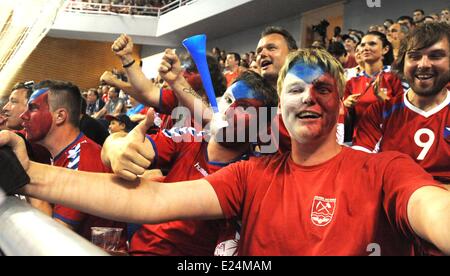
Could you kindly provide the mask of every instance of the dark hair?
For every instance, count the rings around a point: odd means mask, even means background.
[[[336,26],[334,29],[334,36],[339,36],[340,35],[342,30],[341,30],[340,26]]]
[[[387,39],[386,35],[380,32],[376,31],[370,31],[372,32],[368,32],[365,36],[370,35],[374,35],[378,37],[382,42],[382,47],[388,47],[388,49],[389,49],[387,53],[383,55],[383,65],[391,65],[394,61],[393,49],[392,45]]]
[[[69,114],[68,118],[68,122],[75,127],[79,127],[80,118],[82,106],[82,98],[80,90],[77,86],[69,82],[64,81],[52,80],[45,80],[35,85],[35,90],[43,88],[48,88],[49,92],[48,103],[51,110],[55,110],[59,108],[65,108]]]
[[[219,47],[213,47],[213,49],[211,50],[213,50],[218,54],[220,54],[220,50],[221,51]]]
[[[430,47],[438,42],[442,39],[446,38],[450,44],[450,25],[444,22],[433,22],[435,23],[424,24],[416,28],[406,36],[406,38],[402,40],[399,51],[398,58],[394,64],[393,69],[401,76],[403,76],[404,65],[405,61],[405,57],[408,52],[412,50],[419,50],[424,49]]]
[[[230,52],[226,55],[233,55],[235,60],[239,63],[237,64],[240,65],[241,59],[240,55],[238,53],[232,52]]]
[[[98,89],[92,88],[91,87],[88,91],[88,93],[90,92],[94,93],[94,94],[98,100],[99,97],[99,94],[97,90]]]
[[[32,93],[33,93],[33,87],[34,83],[33,81],[30,81],[26,82],[19,82],[15,84],[11,90],[12,93],[14,90],[18,90],[21,89],[26,90],[26,98],[28,99],[30,98]]]
[[[267,81],[267,80],[262,77],[258,74],[252,71],[245,71],[232,83],[239,81],[244,81],[251,88],[257,93],[262,95],[264,99],[264,107],[278,107],[278,95],[276,90]]]
[[[344,46],[342,43],[338,42],[331,42],[328,48],[328,52],[334,56],[335,57],[339,57],[347,55],[347,51],[346,51]]]
[[[83,98],[82,97],[81,106],[81,114],[86,114],[87,107],[87,103],[85,99]]]
[[[394,24],[394,21],[391,19],[385,19],[384,22],[386,22],[386,21],[390,23],[390,24]]]
[[[117,87],[113,86],[112,85],[109,89],[113,88],[114,94],[115,92],[118,96],[120,93],[120,91],[121,89]]]
[[[240,65],[241,67],[246,68],[248,69],[249,67],[249,63],[245,60],[241,60]]]
[[[278,34],[284,37],[284,38],[287,43],[288,49],[291,51],[296,50],[298,49],[296,41],[290,33],[285,29],[280,27],[274,26],[268,26],[261,34],[261,38],[267,36],[271,34]]]
[[[416,12],[420,12],[423,16],[425,14],[424,10],[420,9],[417,9],[413,11]]]
[[[408,20],[408,21],[412,27],[413,26],[415,25],[413,18],[409,16],[403,15],[405,16],[401,16],[397,19],[397,23],[399,21]]]

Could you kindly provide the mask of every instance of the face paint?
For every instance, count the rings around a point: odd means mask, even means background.
[[[264,97],[252,89],[243,81],[239,81],[234,83],[228,88],[222,97],[219,102],[219,113],[225,113],[227,109],[231,107],[235,102],[240,100],[244,100],[248,102],[251,101],[257,103],[259,106],[264,101]]]
[[[36,91],[32,95],[28,103],[28,109],[20,116],[23,120],[23,126],[26,133],[26,138],[31,142],[38,142],[44,139],[47,135],[51,128],[53,121],[48,102],[48,89],[44,88]]]
[[[289,72],[283,82],[283,86],[280,100],[282,116],[284,122],[292,138],[301,143],[306,143],[334,136],[335,140],[336,134],[331,130],[336,126],[337,118],[339,113],[340,101],[335,79],[328,73],[324,73],[323,69],[316,65],[309,65],[302,62],[297,62]]]
[[[228,122],[228,127],[224,128],[216,127],[220,142],[227,142],[223,144],[228,147],[233,146],[237,143],[249,141],[250,134],[257,134],[249,132],[253,129],[256,132],[258,121],[259,106],[260,107],[264,106],[264,97],[252,89],[243,81],[238,81],[229,87],[219,102],[219,112],[222,118]],[[212,125],[217,124],[217,122],[213,120]]]
[[[292,74],[296,76],[297,78],[301,79],[305,82],[310,84],[316,79],[325,73],[324,72],[319,66],[317,66],[309,65],[302,62],[298,62],[294,64],[294,65],[290,70],[289,68],[288,74]]]

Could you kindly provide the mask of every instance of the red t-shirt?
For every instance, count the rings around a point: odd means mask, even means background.
[[[56,166],[80,171],[106,173],[111,173],[110,169],[104,166],[101,160],[101,147],[97,144],[88,138],[81,132],[78,137],[59,154],[52,160],[52,164]],[[53,217],[58,219],[74,227],[77,233],[90,241],[91,239],[91,227],[112,227],[123,228],[122,237],[122,244],[121,249],[125,249],[126,235],[126,224],[112,221],[86,214],[76,210],[56,204],[53,211]]]
[[[225,79],[226,77],[227,87],[228,87],[232,85],[234,81],[238,78],[240,74],[239,70],[235,70],[237,71],[231,72],[227,71],[229,72],[224,73]]]
[[[323,164],[307,167],[297,165],[293,162],[289,153],[276,155],[233,164],[212,175],[205,178],[215,190],[226,218],[242,218],[241,240],[239,246],[239,255],[369,255],[368,249],[377,243],[381,249],[380,255],[413,255],[412,241],[416,238],[407,220],[407,204],[412,194],[421,187],[436,185],[431,176],[426,173],[406,155],[394,152],[371,154],[344,147],[341,153]]]
[[[353,55],[349,55],[347,60],[345,64],[343,66],[345,69],[352,68],[356,67],[358,64],[356,61],[355,57]]]
[[[366,93],[365,90],[371,82],[373,78],[364,73],[347,81],[344,95],[344,99],[353,94],[357,94],[361,93],[364,94],[360,96],[357,103],[354,107],[356,116],[354,126],[355,132],[357,127],[359,120],[370,105],[380,100],[375,94],[374,89],[372,84]],[[386,94],[388,98],[392,98],[399,94],[403,94],[404,91],[402,85],[401,80],[394,73],[390,71],[390,67],[386,66],[381,73],[379,87],[384,89],[386,89]]]
[[[395,150],[409,155],[423,168],[437,179],[443,182],[450,183],[450,92],[449,90],[446,100],[434,109],[426,112],[419,109],[411,104],[407,99],[407,93],[398,96],[386,102],[379,102],[373,105],[369,108],[360,122],[354,141],[353,145],[357,148],[373,152]]]
[[[223,236],[234,236],[236,231],[235,225],[231,222],[223,220],[185,220],[183,221],[175,221],[153,225],[143,225],[134,235],[131,241],[130,251],[132,255],[165,255],[178,256],[182,255],[199,256],[213,256],[217,244],[221,242]],[[156,155],[155,160],[158,166],[170,166],[171,168],[164,181],[168,186],[172,182],[186,181],[200,179],[228,165],[228,163],[218,163],[208,161],[207,150],[207,143],[202,141],[203,137],[203,133],[198,133],[192,128],[183,128],[181,129],[164,130],[154,135],[150,136]],[[193,140],[189,142],[181,142],[182,139]],[[199,139],[200,142],[193,141],[194,138]]]

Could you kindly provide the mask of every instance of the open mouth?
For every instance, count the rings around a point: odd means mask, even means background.
[[[428,80],[433,78],[435,76],[432,74],[417,74],[416,73],[415,78],[422,81]]]
[[[321,115],[315,112],[309,111],[303,111],[299,113],[298,113],[296,117],[303,120],[308,119],[317,119],[321,118]]]
[[[261,69],[263,70],[268,69],[266,68],[272,64],[272,62],[268,60],[265,60],[261,62]]]

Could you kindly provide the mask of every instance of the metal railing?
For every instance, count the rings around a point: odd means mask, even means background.
[[[66,1],[64,10],[67,12],[75,12],[92,14],[115,15],[132,15],[153,16],[158,17],[184,5],[190,4],[196,0],[176,0],[162,7],[139,6],[133,5],[118,5],[114,4],[92,3],[77,1]]]
[[[61,225],[31,206],[29,204],[14,197],[8,197],[0,206],[0,249],[6,256],[108,256],[108,254],[72,231]]]

